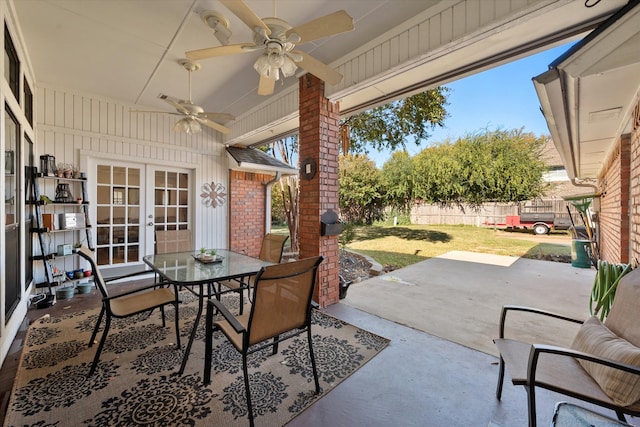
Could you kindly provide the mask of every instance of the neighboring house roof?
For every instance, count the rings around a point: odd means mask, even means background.
[[[608,154],[613,150],[620,135],[631,132],[631,110],[636,102],[640,83],[640,0],[631,0],[627,5],[551,64],[549,70],[533,79],[551,135],[571,179],[593,180],[598,178]]]
[[[585,188],[576,186],[571,182],[567,174],[559,153],[552,139],[548,138],[544,144],[540,153],[541,158],[545,161],[545,163],[550,169],[543,178],[549,185],[548,189],[544,193],[543,198],[552,198],[556,199],[585,193]]]
[[[244,147],[232,146],[226,148],[230,158],[230,169],[235,170],[240,170],[271,174],[280,173],[283,175],[294,175],[298,174],[298,169],[287,164],[273,157],[258,149]]]
[[[558,151],[552,139],[548,138],[543,145],[540,152],[540,156],[547,166],[551,168],[564,167],[562,160]]]

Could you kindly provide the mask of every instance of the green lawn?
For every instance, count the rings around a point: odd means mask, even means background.
[[[355,228],[355,239],[345,247],[370,256],[382,265],[388,265],[400,268],[453,250],[466,251],[532,258],[540,258],[545,255],[570,255],[570,247],[571,237],[567,234],[559,233],[552,235],[566,240],[566,244],[541,243],[550,236],[535,236],[530,233],[510,232],[470,226],[424,225],[404,225],[402,226],[364,226]],[[287,227],[273,227],[273,233],[288,233]]]
[[[570,246],[553,243],[540,243],[549,236],[536,236],[528,233],[510,232],[470,226],[424,225],[405,225],[396,227],[386,226],[357,227],[355,239],[346,247],[370,256],[383,265],[390,265],[400,268],[454,250],[533,258],[539,258],[545,255],[570,255]],[[569,235],[557,234],[558,237],[565,238],[567,243],[571,241]]]

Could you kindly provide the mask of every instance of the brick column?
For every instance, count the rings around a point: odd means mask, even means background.
[[[326,257],[319,269],[318,278],[314,299],[323,307],[339,302],[339,257],[338,236],[321,236],[320,216],[329,209],[337,213],[339,206],[338,202],[339,128],[339,105],[331,103],[324,96],[324,82],[311,74],[306,74],[299,80],[299,108],[300,114],[299,137],[299,160],[301,166],[299,212],[299,232],[300,258],[321,255]],[[315,176],[310,179],[305,179],[303,165],[304,159],[312,159],[317,166]]]
[[[262,239],[265,233],[265,206],[266,192],[265,183],[274,178],[270,175],[231,170],[229,174],[228,208],[229,212],[229,250],[244,253],[250,256],[258,257],[260,252]]]

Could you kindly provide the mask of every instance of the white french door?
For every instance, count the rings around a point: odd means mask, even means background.
[[[191,170],[185,169],[96,159],[88,169],[95,171],[95,237],[96,257],[98,265],[114,267],[127,267],[141,264],[143,255],[154,253],[155,230],[191,229]]]

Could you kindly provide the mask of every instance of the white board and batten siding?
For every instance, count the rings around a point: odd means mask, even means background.
[[[192,225],[195,246],[227,248],[228,244],[228,213],[227,204],[214,208],[204,206],[200,197],[202,185],[210,182],[221,183],[228,190],[228,165],[221,134],[203,126],[203,132],[191,136],[171,130],[179,117],[174,115],[130,112],[134,109],[145,109],[138,106],[124,104],[109,98],[80,93],[65,89],[42,86],[37,89],[37,126],[36,155],[53,154],[57,163],[70,163],[80,166],[81,170],[86,170],[88,158],[99,159],[109,165],[109,160],[167,167],[183,168],[192,170],[191,200],[193,209]]]

